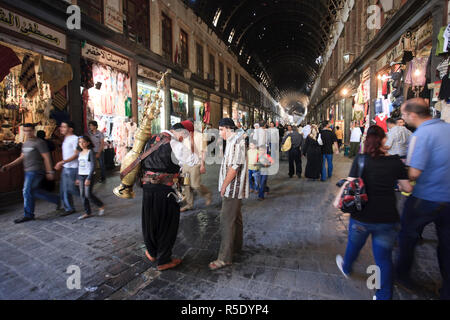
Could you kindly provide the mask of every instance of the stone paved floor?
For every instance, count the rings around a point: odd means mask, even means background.
[[[335,160],[335,177],[327,183],[286,178],[287,162],[282,162],[280,173],[269,179],[271,193],[265,202],[256,201],[255,195],[244,203],[244,251],[236,260],[232,267],[214,272],[207,270],[208,263],[216,258],[220,240],[218,231],[220,203],[217,187],[217,167],[210,167],[204,181],[215,193],[213,205],[205,209],[203,199],[196,201],[197,210],[182,215],[179,236],[174,251],[175,255],[183,258],[183,264],[177,269],[161,273],[144,258],[144,249],[140,222],[141,190],[137,189],[137,199],[129,201],[115,198],[111,191],[118,183],[118,177],[110,178],[107,184],[96,186],[97,193],[107,204],[107,215],[78,222],[78,214],[60,218],[52,206],[45,203],[37,203],[37,221],[15,226],[12,221],[21,215],[22,209],[20,204],[0,209],[0,299],[157,299],[182,300],[187,299],[240,300],[279,299],[296,300],[355,299],[370,300],[374,293],[366,288],[366,268],[374,263],[369,242],[364,249],[355,267],[355,276],[346,281],[335,266],[335,254],[344,252],[346,243],[348,216],[339,214],[331,205],[338,188],[334,186],[339,178],[346,177],[350,166],[350,161],[340,156]],[[435,251],[436,241],[434,229],[430,228],[425,231],[425,241],[418,247],[414,276],[425,288],[416,295],[410,295],[398,288],[395,289],[395,299],[435,299],[440,280]],[[71,264],[81,267],[81,290],[67,290],[67,269]]]

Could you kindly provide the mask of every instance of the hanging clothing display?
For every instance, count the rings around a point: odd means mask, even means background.
[[[442,81],[443,78],[448,72],[450,60],[450,57],[448,57],[440,63],[437,67],[437,71],[439,75],[439,77]]]
[[[376,124],[382,128],[385,132],[388,132],[387,123],[388,116],[385,114],[381,114],[375,117]]]
[[[35,70],[35,65],[34,58],[28,54],[26,54],[23,59],[21,72],[19,78],[21,84],[26,91],[27,95],[29,99],[33,98],[38,91],[36,75]]]
[[[418,86],[422,87],[425,86],[426,82],[426,71],[428,62],[428,58],[424,57],[422,58],[414,58],[412,61],[409,65],[408,72],[405,81],[406,84],[409,84],[413,86]]]
[[[39,69],[42,76],[42,80],[50,85],[51,90],[52,94],[56,93],[66,86],[73,78],[72,68],[69,64],[65,63],[57,62],[44,59],[42,54],[39,59]]]
[[[204,111],[203,123],[208,124],[210,124],[211,118],[211,106],[209,102],[206,102],[204,105],[205,108]]]
[[[364,105],[362,104],[356,104],[353,109],[353,116],[352,120],[355,121],[363,121],[364,119]]]
[[[450,104],[448,103],[444,100],[443,100],[439,102],[438,102],[435,107],[437,111],[439,111],[441,114],[441,120],[446,121],[444,122],[450,123]]]
[[[375,114],[379,114],[383,113],[383,100],[381,99],[377,99],[375,102]]]
[[[447,73],[442,80],[442,82],[439,95],[439,100],[448,100],[450,97],[450,81],[449,76]]]

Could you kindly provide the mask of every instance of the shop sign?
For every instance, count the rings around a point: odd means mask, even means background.
[[[362,81],[366,81],[366,80],[370,79],[370,68],[368,68],[365,70],[364,71],[362,75]]]
[[[377,70],[381,70],[392,62],[396,61],[401,57],[403,53],[401,44],[397,44],[394,48],[387,52],[382,58],[378,60],[377,65]]]
[[[433,25],[432,20],[429,20],[428,22],[421,27],[419,29],[416,34],[417,43],[420,45],[431,38],[433,33]]]
[[[206,92],[202,90],[197,89],[193,89],[193,92],[194,96],[201,98],[205,100],[209,99],[208,98],[207,92]]]
[[[66,36],[59,32],[49,28],[32,20],[26,18],[8,10],[0,7],[0,26],[4,28],[18,33],[24,36],[39,40],[47,44],[51,45],[60,49],[66,50]]]
[[[88,59],[90,59],[96,62],[110,66],[117,69],[125,72],[129,72],[129,64],[128,60],[119,56],[99,48],[86,43],[82,50],[82,56]]]
[[[161,80],[162,74],[158,72],[143,66],[139,65],[138,68],[138,76],[140,76],[156,82],[158,82]]]
[[[171,81],[171,86],[174,90],[175,89],[179,90],[185,93],[188,93],[189,91],[189,85],[186,84],[182,82],[172,78]]]
[[[122,0],[104,0],[104,21],[105,25],[117,32],[123,33],[123,15]]]
[[[215,95],[211,95],[210,100],[211,98],[211,102],[220,103],[221,101],[220,97],[219,97]]]

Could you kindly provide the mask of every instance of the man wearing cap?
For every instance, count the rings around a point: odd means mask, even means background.
[[[194,191],[198,192],[203,197],[206,199],[205,204],[207,206],[211,205],[212,198],[212,194],[205,186],[201,184],[201,175],[206,173],[205,163],[207,147],[207,141],[203,138],[203,134],[194,130],[194,124],[188,120],[181,123],[185,129],[189,132],[189,139],[184,140],[185,145],[191,152],[193,156],[189,160],[183,164],[182,171],[186,178],[185,180],[185,184],[183,191],[185,197],[186,205],[181,208],[180,212],[185,212],[194,209]]]
[[[243,131],[236,132],[236,127],[232,119],[226,118],[219,121],[219,130],[221,138],[227,141],[227,144],[220,171],[219,178],[219,189],[222,199],[223,197],[220,223],[221,237],[221,244],[218,259],[209,265],[210,270],[217,270],[232,264],[233,254],[237,253],[242,250],[243,242],[243,227],[241,207],[242,207],[242,199],[247,199],[249,196],[249,185],[247,169],[247,156],[245,139],[245,135]]]
[[[172,249],[176,241],[180,219],[180,208],[177,195],[174,191],[173,186],[179,177],[180,169],[179,164],[185,159],[190,162],[189,150],[186,150],[182,142],[188,135],[186,129],[179,123],[172,127],[170,131],[162,131],[161,134],[153,136],[147,143],[144,152],[145,152],[155,147],[155,151],[142,161],[143,179],[142,177],[143,191],[142,222],[142,226],[144,241],[147,249],[146,255],[149,260],[156,263],[158,271],[162,271],[174,268],[179,265],[182,261],[172,257]]]

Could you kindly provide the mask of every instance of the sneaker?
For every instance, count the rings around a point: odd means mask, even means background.
[[[105,213],[105,209],[104,208],[100,208],[99,211],[99,216],[103,216]]]
[[[77,219],[79,220],[83,220],[87,219],[91,217],[91,215],[87,214],[85,214],[81,216]]]
[[[68,216],[73,214],[77,211],[73,210],[70,210],[72,211],[66,211],[60,215],[63,217]]]
[[[377,298],[375,294],[373,297],[374,302],[376,299],[377,301]]]
[[[348,279],[348,275],[344,272],[343,267],[344,261],[341,255],[337,255],[336,258],[336,263],[338,267],[341,272],[345,277],[347,279]]]
[[[18,219],[14,220],[15,225],[16,224],[20,224],[26,222],[35,220],[35,218],[34,217],[30,218],[32,217],[25,217]]]

